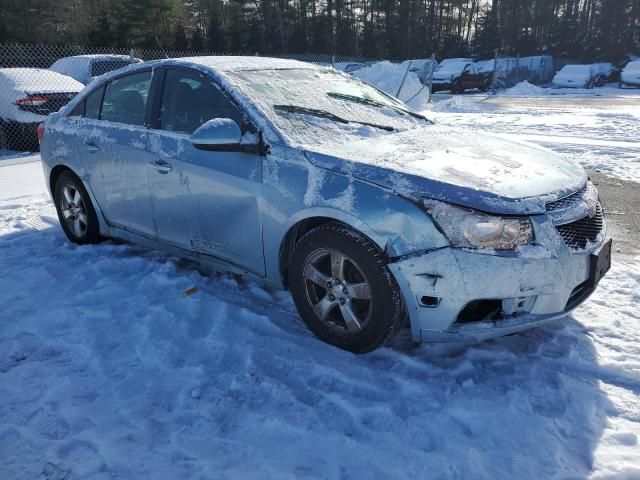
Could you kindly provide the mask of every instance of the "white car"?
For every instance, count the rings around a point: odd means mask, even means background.
[[[80,92],[84,87],[81,83],[72,78],[46,69],[24,68],[6,68],[0,70],[0,148],[5,148],[11,150],[37,150],[38,146],[37,135],[37,126],[44,121],[49,114],[57,111],[64,106]]]
[[[95,55],[82,55],[62,58],[56,61],[50,68],[50,70],[69,76],[86,85],[95,78],[104,74],[127,66],[131,64],[143,62],[140,59],[125,55],[116,55],[99,54]]]
[[[555,88],[587,88],[592,89],[595,85],[595,80],[594,68],[590,65],[566,65],[552,78],[552,86]]]
[[[622,72],[619,87],[623,88],[627,86],[640,87],[640,61],[634,61],[627,64],[627,65]]]

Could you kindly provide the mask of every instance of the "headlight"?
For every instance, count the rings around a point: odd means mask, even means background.
[[[425,208],[448,238],[454,247],[478,248],[501,250],[511,250],[523,245],[532,243],[534,238],[532,226],[530,219],[525,217],[505,217],[490,215],[453,206],[443,202],[428,200],[424,200]]]

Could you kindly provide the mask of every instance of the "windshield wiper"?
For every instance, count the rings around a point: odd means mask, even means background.
[[[372,127],[388,131],[395,131],[395,128],[390,126],[382,125],[354,120],[349,120],[327,111],[323,110],[294,105],[277,104],[279,105],[273,105],[273,109],[282,111],[286,113],[301,114],[306,114],[318,117],[332,120],[339,123],[348,124],[353,123]]]
[[[327,94],[329,97],[347,101],[378,107],[388,107],[395,110],[409,115],[422,120],[432,123],[429,119],[418,113],[398,106],[378,101],[368,98],[334,92],[328,92]]]

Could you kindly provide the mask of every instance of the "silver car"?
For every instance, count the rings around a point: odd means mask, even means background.
[[[242,274],[274,288],[288,288],[303,320],[319,338],[337,347],[360,353],[377,349],[407,324],[415,341],[476,341],[517,332],[563,316],[589,296],[610,265],[611,242],[605,242],[604,214],[596,190],[582,169],[544,150],[482,134],[442,127],[374,88],[334,69],[289,60],[248,57],[201,57],[143,63],[100,77],[59,113],[51,116],[44,125],[41,148],[44,171],[65,234],[74,243],[95,243],[107,238],[118,238],[195,259],[219,269]]]

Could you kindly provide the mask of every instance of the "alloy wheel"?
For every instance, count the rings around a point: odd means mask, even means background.
[[[88,220],[86,206],[83,198],[79,191],[72,185],[67,184],[63,188],[63,194],[60,200],[60,208],[63,218],[69,229],[76,237],[81,238],[86,234],[88,226]]]
[[[363,330],[371,319],[373,308],[373,301],[369,283],[359,266],[348,256],[338,250],[328,249],[322,249],[314,252],[306,259],[303,270],[303,277],[305,284],[306,298],[318,319],[334,330],[348,334],[357,334]]]

